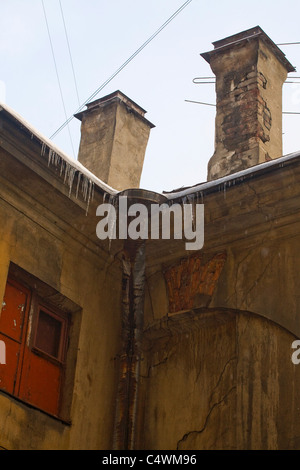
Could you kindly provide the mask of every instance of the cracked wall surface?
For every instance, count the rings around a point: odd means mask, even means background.
[[[291,363],[291,344],[300,334],[299,310],[300,220],[300,172],[299,157],[278,165],[262,166],[262,170],[237,176],[193,193],[193,204],[201,200],[205,206],[205,238],[203,251],[189,254],[178,240],[147,240],[145,250],[145,282],[135,286],[145,293],[144,310],[140,304],[137,323],[131,299],[128,347],[136,340],[137,349],[128,348],[128,372],[134,371],[134,379],[124,395],[127,404],[133,403],[134,414],[129,413],[123,432],[128,433],[128,422],[132,432],[131,446],[143,449],[267,449],[300,448],[299,413],[299,368]],[[59,422],[0,393],[0,446],[11,449],[32,448],[111,448],[114,436],[114,416],[116,412],[116,394],[120,381],[117,364],[121,357],[128,329],[122,329],[122,285],[134,292],[133,276],[127,284],[121,265],[123,246],[113,239],[112,244],[96,241],[96,205],[105,201],[105,196],[96,192],[86,218],[86,206],[81,207],[79,199],[71,199],[68,189],[61,187],[45,161],[46,170],[39,166],[36,174],[21,161],[28,153],[20,151],[15,162],[6,151],[0,152],[1,218],[5,223],[0,228],[0,290],[3,294],[10,262],[14,263],[59,291],[82,308],[75,379],[71,407],[72,426]]]
[[[159,263],[148,268],[145,307],[145,339],[141,381],[140,435],[139,448],[146,449],[296,449],[300,448],[299,433],[299,381],[300,367],[291,362],[293,340],[300,337],[299,317],[300,299],[300,281],[299,274],[300,257],[299,189],[300,168],[298,164],[290,168],[283,165],[271,175],[254,176],[219,187],[219,191],[203,197],[205,208],[205,240],[203,249],[200,253],[177,254],[175,249]],[[215,282],[210,284],[210,275],[209,262],[218,253],[227,253]],[[213,287],[208,298],[197,294],[209,292],[209,286]]]
[[[221,277],[226,282],[220,282],[214,296],[210,306],[231,308],[250,311],[260,314],[280,324],[295,334],[300,335],[300,329],[298,319],[300,300],[299,294],[300,284],[298,273],[300,260],[299,247],[299,237],[293,236],[288,239],[273,240],[271,232],[266,232],[258,242],[246,250],[233,248],[228,257]]]
[[[299,447],[300,413],[298,405],[300,397],[300,369],[291,363],[290,346],[295,336],[274,323],[248,312],[200,310],[196,313],[188,313],[172,317],[146,332],[147,342],[144,353],[144,369],[141,380],[145,401],[143,407],[143,431],[140,437],[139,448],[148,449],[188,450],[215,449],[291,449]]]

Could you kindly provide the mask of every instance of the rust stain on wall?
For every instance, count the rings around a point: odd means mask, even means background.
[[[222,252],[216,254],[207,260],[203,254],[198,255],[182,260],[178,265],[168,268],[164,273],[167,286],[169,305],[169,312],[172,313],[197,307],[206,306],[209,302],[214,291],[220,275],[226,260],[226,253]]]

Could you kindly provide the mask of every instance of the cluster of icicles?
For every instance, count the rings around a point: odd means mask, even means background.
[[[73,189],[75,177],[77,174],[77,180],[75,194],[77,199],[80,191],[83,198],[87,205],[86,210],[87,215],[91,200],[93,200],[95,183],[89,176],[85,174],[78,168],[55,151],[49,147],[46,143],[42,143],[41,156],[45,156],[47,148],[49,149],[48,158],[48,166],[53,165],[59,169],[59,175],[64,178],[64,183],[68,186],[70,198]],[[200,200],[202,204],[206,190],[208,190],[213,186],[218,186],[219,191],[223,190],[224,194],[224,198],[226,198],[226,188],[227,188],[243,181],[247,175],[249,169],[237,173],[233,178],[231,174],[226,177],[220,178],[220,180],[207,182],[186,190],[180,190],[177,192],[165,193],[167,199],[166,203],[171,206],[177,200],[184,204],[192,204]],[[107,196],[109,201],[109,203],[115,206],[118,204],[118,198],[111,194],[107,194],[104,190],[104,202]],[[281,162],[281,166],[285,165]],[[262,167],[264,163],[259,166]]]
[[[75,196],[77,199],[80,191],[83,198],[87,204],[86,211],[87,214],[89,208],[90,202],[93,198],[94,194],[94,183],[89,177],[85,175],[77,168],[67,161],[60,155],[56,153],[53,149],[49,148],[48,161],[48,166],[53,165],[57,168],[59,168],[59,172],[60,176],[64,178],[64,184],[68,185],[69,193],[70,198],[72,191],[76,174],[77,174],[77,182],[76,187]],[[43,142],[41,152],[41,156],[45,156],[46,153],[47,145]]]

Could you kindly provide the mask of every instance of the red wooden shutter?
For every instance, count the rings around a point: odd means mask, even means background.
[[[40,306],[38,310],[38,315],[34,338],[31,347],[25,346],[23,369],[19,393],[20,398],[23,399],[48,412],[55,415],[59,415],[60,395],[64,369],[63,368],[66,328],[66,320],[58,315],[47,309]]]
[[[6,364],[0,365],[0,389],[5,391],[49,413],[59,416],[61,390],[64,372],[64,367],[68,322],[67,316],[58,311],[47,308],[36,301],[32,303],[32,311],[29,315],[32,298],[31,292],[20,284],[10,279],[7,282],[0,318],[0,340],[4,342],[6,351]]]
[[[15,394],[15,386],[19,379],[20,367],[22,359],[22,355],[26,332],[26,327],[30,301],[30,291],[14,281],[8,281],[6,287],[0,317],[0,340],[4,341],[6,348],[6,365],[1,366],[0,371],[0,388],[12,394]]]

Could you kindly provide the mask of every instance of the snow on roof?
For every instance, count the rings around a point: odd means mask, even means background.
[[[227,175],[218,179],[205,182],[189,187],[179,189],[168,192],[163,192],[163,195],[169,199],[175,199],[193,195],[194,194],[204,192],[210,189],[217,188],[221,186],[228,187],[235,184],[235,183],[257,175],[266,171],[270,171],[278,167],[283,167],[292,161],[300,158],[300,153],[299,151],[256,165],[235,173]]]
[[[62,151],[49,139],[44,136],[31,125],[22,117],[7,105],[0,102],[0,112],[4,110],[32,135],[36,137],[41,143],[41,156],[45,155],[48,148],[48,165],[53,164],[61,167],[61,174],[64,174],[64,180],[68,185],[71,194],[74,178],[77,171],[78,177],[76,196],[78,195],[79,184],[81,184],[84,198],[89,203],[94,186],[96,186],[110,196],[114,196],[121,192],[111,187],[98,178],[79,162],[66,154]],[[183,198],[223,186],[225,187],[233,185],[237,182],[259,174],[282,166],[300,157],[300,152],[295,152],[276,159],[250,167],[246,169],[223,177],[215,180],[205,182],[189,187],[182,188],[168,192],[163,190],[162,195],[168,199],[172,200],[180,198]]]
[[[64,181],[68,183],[70,192],[71,194],[73,182],[76,172],[78,173],[78,177],[77,194],[79,187],[79,182],[81,182],[83,193],[86,199],[89,198],[94,185],[101,189],[106,193],[110,195],[113,195],[119,192],[108,185],[98,178],[78,161],[70,157],[61,150],[49,139],[43,135],[30,124],[21,116],[6,104],[0,102],[0,112],[4,110],[7,113],[33,136],[39,140],[41,144],[41,156],[45,156],[47,148],[48,150],[48,165],[53,164],[61,167],[61,174],[64,174]]]

